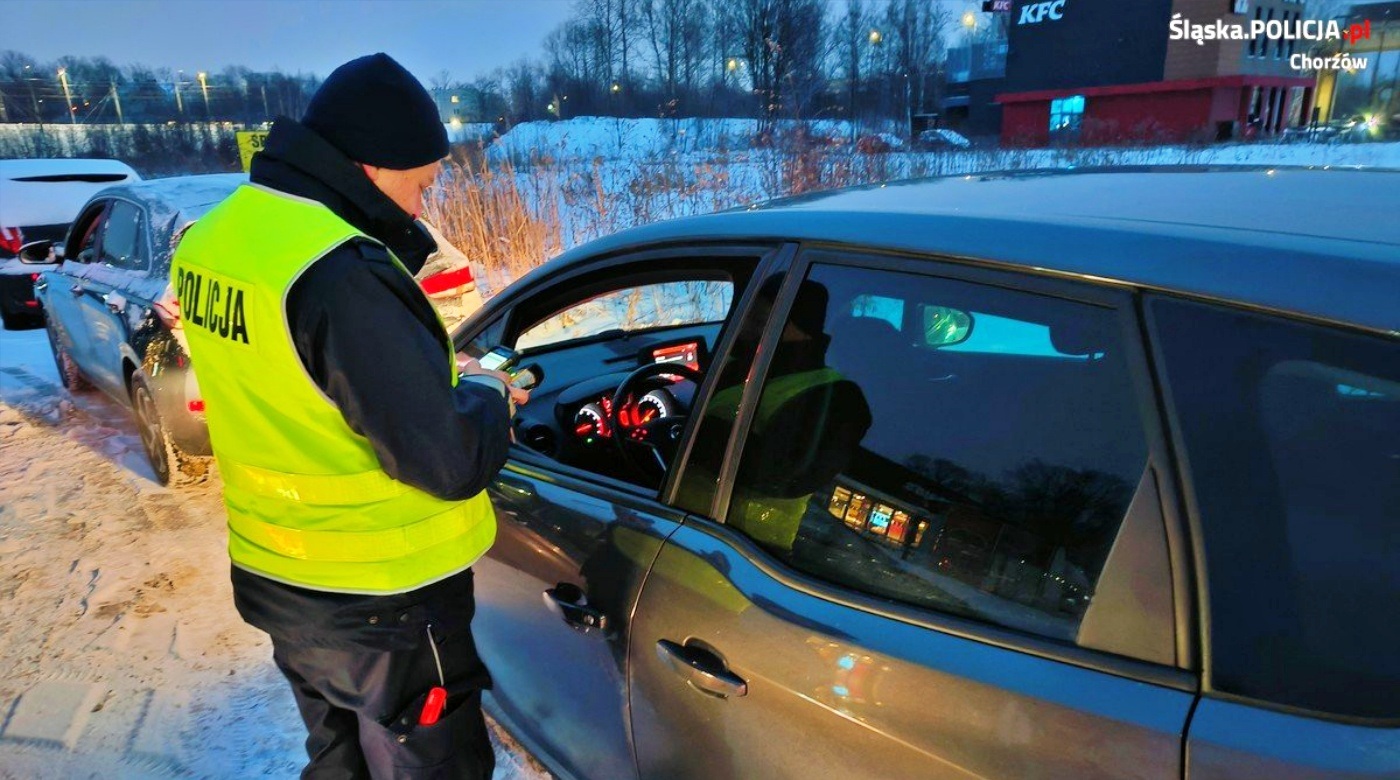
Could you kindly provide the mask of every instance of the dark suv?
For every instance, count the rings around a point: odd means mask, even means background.
[[[477,357],[499,344],[517,349],[541,382],[517,418],[513,457],[491,489],[501,526],[495,547],[477,566],[476,640],[497,684],[487,704],[560,777],[862,777],[1269,778],[1400,777],[1400,327],[1400,173],[1352,171],[1174,169],[972,176],[870,187],[638,228],[572,251],[507,288],[456,333],[458,347]]]
[[[152,180],[103,189],[84,206],[68,232],[63,264],[42,274],[35,284],[59,375],[65,387],[76,392],[95,387],[133,409],[144,449],[159,482],[177,484],[203,480],[211,453],[203,405],[183,340],[178,304],[168,282],[171,256],[185,229],[243,182],[247,176],[228,174]]]

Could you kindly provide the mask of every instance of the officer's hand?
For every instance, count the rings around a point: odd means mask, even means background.
[[[511,376],[504,372],[496,370],[490,370],[482,368],[476,359],[459,355],[457,359],[458,368],[461,373],[468,375],[482,375],[491,376],[503,382],[508,389],[511,402],[517,406],[526,404],[529,399],[529,391],[513,386]]]

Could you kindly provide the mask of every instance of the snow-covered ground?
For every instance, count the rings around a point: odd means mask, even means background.
[[[0,641],[0,778],[11,778],[296,777],[303,762],[303,729],[288,687],[273,665],[266,636],[242,623],[233,608],[228,580],[225,521],[217,480],[193,489],[169,490],[154,484],[126,410],[97,393],[69,394],[60,388],[44,330],[0,333]],[[497,778],[542,778],[546,776],[520,751],[497,747]]]

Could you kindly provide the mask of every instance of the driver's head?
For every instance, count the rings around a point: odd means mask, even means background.
[[[826,287],[818,282],[809,280],[802,282],[780,339],[780,344],[775,357],[784,357],[791,369],[803,370],[822,366],[830,338],[824,331],[829,297]]]
[[[349,61],[333,71],[316,91],[301,122],[358,164],[373,184],[410,216],[417,217],[422,209],[424,191],[436,180],[441,159],[449,153],[448,138],[434,101],[418,80],[387,54],[379,53]]]

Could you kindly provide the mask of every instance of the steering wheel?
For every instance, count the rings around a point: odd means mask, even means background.
[[[676,376],[699,385],[703,378],[703,373],[684,364],[664,362],[643,365],[627,376],[618,387],[611,401],[612,418],[611,423],[612,437],[627,460],[646,475],[658,479],[664,475],[674,457],[688,415],[682,414],[660,417],[636,425],[624,426],[620,418],[624,410],[635,407],[648,385],[665,386],[671,383],[662,379],[663,376]]]

